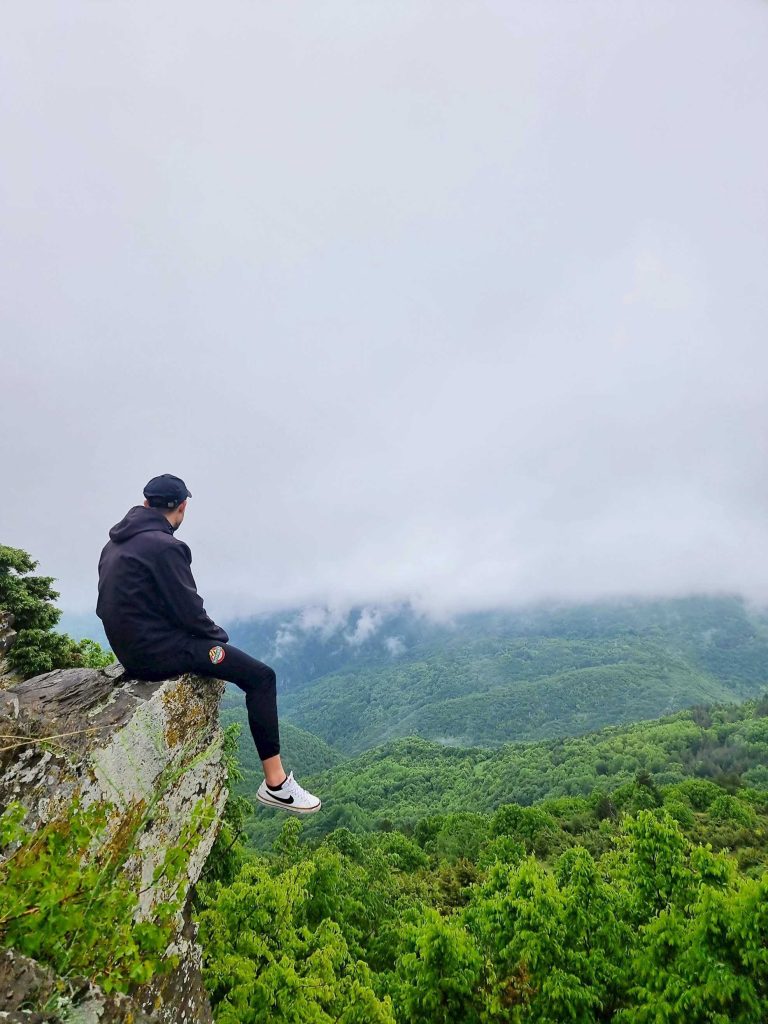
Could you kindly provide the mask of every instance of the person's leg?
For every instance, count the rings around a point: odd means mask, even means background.
[[[210,645],[207,641],[204,647],[209,666],[198,668],[199,672],[232,682],[245,692],[249,724],[266,777],[257,792],[256,799],[267,806],[304,814],[314,813],[321,808],[321,801],[298,784],[292,773],[287,776],[281,761],[276,696],[276,675],[270,667],[228,644]],[[200,657],[199,647],[196,653]]]
[[[195,640],[189,647],[193,657],[190,669],[204,675],[231,682],[244,691],[250,729],[258,754],[264,765],[265,776],[269,785],[277,785],[285,779],[286,775],[281,762],[276,692],[276,676],[273,669],[230,644],[213,644],[208,641]]]

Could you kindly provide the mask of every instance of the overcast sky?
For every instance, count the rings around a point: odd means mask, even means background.
[[[109,527],[137,502],[147,478],[166,471],[183,476],[194,495],[180,537],[193,547],[193,570],[212,615],[305,603],[415,599],[428,606],[460,608],[540,598],[735,590],[768,602],[768,3],[755,0],[265,0],[172,3],[15,0],[2,6],[0,209],[0,542],[26,548],[59,580],[64,607],[94,607],[96,562]]]

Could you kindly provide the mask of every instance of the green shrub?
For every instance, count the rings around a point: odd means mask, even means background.
[[[66,817],[49,823],[32,833],[22,825],[27,812],[21,803],[11,804],[0,818],[0,846],[12,850],[0,867],[0,945],[13,948],[52,967],[57,973],[83,975],[95,981],[107,991],[128,989],[131,984],[147,982],[155,974],[174,965],[164,954],[173,934],[173,918],[179,906],[171,901],[158,906],[154,920],[135,924],[133,917],[138,901],[136,887],[121,871],[127,852],[120,853],[104,842],[111,806],[102,803],[85,808],[75,803]],[[165,863],[156,875],[179,872],[181,866],[175,851],[170,851]]]
[[[704,811],[723,793],[722,789],[710,780],[690,778],[675,785],[675,791],[680,798],[688,802],[693,809],[699,811]]]
[[[713,821],[721,823],[739,825],[746,827],[753,827],[756,822],[756,815],[750,807],[735,797],[727,794],[722,794],[710,805],[709,812]]]

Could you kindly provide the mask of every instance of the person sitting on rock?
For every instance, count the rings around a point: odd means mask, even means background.
[[[256,797],[264,805],[306,814],[320,810],[321,801],[297,784],[292,772],[287,776],[281,761],[276,693],[275,670],[228,643],[228,634],[207,615],[192,574],[190,548],[173,535],[184,519],[190,493],[182,480],[168,473],[151,479],[144,489],[145,503],[134,507],[109,532],[110,539],[100,555],[97,611],[113,651],[131,677],[155,681],[188,672],[232,682],[244,691],[249,725],[265,775]]]

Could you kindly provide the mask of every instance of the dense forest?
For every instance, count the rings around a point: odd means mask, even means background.
[[[319,775],[315,784],[327,806],[313,821],[254,818],[242,799],[236,799],[198,898],[206,975],[219,1022],[296,1021],[419,1024],[609,1022],[765,1022],[768,1004],[768,697],[739,706],[700,707],[660,722],[642,723],[575,739],[506,747],[495,751],[455,750],[411,739],[339,764]],[[295,751],[313,749],[306,735],[290,732]],[[250,769],[234,786],[251,790]],[[315,747],[319,768],[326,751]]]

